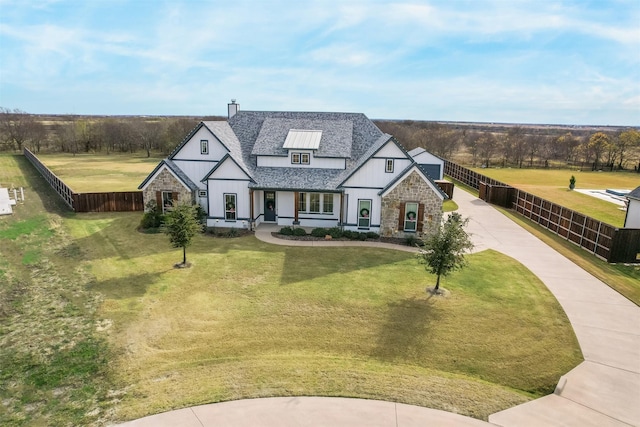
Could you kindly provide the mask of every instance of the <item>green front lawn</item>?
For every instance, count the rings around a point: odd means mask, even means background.
[[[367,397],[444,409],[485,419],[489,414],[553,391],[559,377],[583,360],[575,337],[562,308],[539,280],[515,260],[490,250],[470,256],[470,267],[445,279],[442,286],[452,292],[450,298],[430,298],[424,289],[435,282],[408,252],[367,248],[298,248],[267,245],[251,236],[225,239],[202,235],[186,253],[192,268],[174,270],[173,265],[181,260],[181,251],[170,248],[166,235],[137,233],[140,213],[70,214],[21,156],[0,156],[0,181],[26,186],[27,203],[16,207],[16,214],[0,220],[0,419],[1,425],[101,425],[196,404],[262,396],[317,395]]]
[[[450,298],[429,298],[424,289],[435,282],[409,253],[367,248],[300,248],[271,246],[250,237],[227,239],[199,236],[187,256],[193,267],[184,271],[171,268],[181,258],[180,251],[170,249],[164,235],[144,235],[133,232],[138,215],[79,215],[67,223],[88,261],[94,280],[90,288],[106,297],[99,315],[111,321],[110,340],[119,357],[113,362],[117,380],[128,392],[117,408],[119,418],[128,419],[194,404],[252,397],[302,395],[351,396],[396,401],[449,410],[485,419],[491,413],[553,391],[559,377],[581,361],[577,342],[563,311],[542,283],[519,263],[491,250],[470,256],[471,267],[446,279],[443,286],[453,292]]]

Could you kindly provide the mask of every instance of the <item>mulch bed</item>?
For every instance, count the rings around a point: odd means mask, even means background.
[[[345,237],[337,238],[333,238],[328,240],[322,237],[317,237],[309,235],[304,236],[300,236],[284,235],[277,232],[271,232],[272,236],[279,239],[287,240],[310,241],[352,241],[356,242],[360,241],[371,242],[379,242],[386,243],[395,244],[403,246],[407,246],[405,238],[382,237],[375,239],[370,239],[360,240],[344,238]]]

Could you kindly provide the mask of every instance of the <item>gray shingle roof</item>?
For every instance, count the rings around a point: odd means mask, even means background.
[[[243,160],[255,182],[251,187],[260,188],[299,189],[304,190],[328,190],[337,189],[341,178],[347,172],[351,171],[361,158],[383,134],[364,114],[358,113],[290,112],[240,111],[227,122],[236,136],[241,149]],[[323,137],[316,156],[335,157],[347,157],[347,170],[330,170],[311,168],[256,168],[256,154],[267,155],[287,155],[287,150],[281,149],[290,128],[323,130]]]
[[[338,169],[298,168],[264,167],[260,167],[255,170],[253,176],[255,183],[249,186],[253,188],[281,190],[322,191],[338,191],[338,185],[342,171],[344,170]]]
[[[346,158],[351,157],[353,135],[353,122],[349,120],[324,120],[300,118],[296,119],[274,118],[267,117],[264,121],[252,151],[254,155],[288,156],[288,149],[282,148],[290,129],[307,130],[322,130],[322,135],[319,147],[315,153],[315,157],[335,157]]]
[[[251,177],[251,171],[245,162],[242,148],[240,142],[227,121],[205,121],[204,124],[223,144],[229,151],[231,156],[242,169]]]
[[[640,186],[628,193],[626,197],[630,199],[640,200]]]

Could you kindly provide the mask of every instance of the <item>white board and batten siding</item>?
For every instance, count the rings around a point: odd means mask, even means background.
[[[389,141],[371,158],[364,163],[342,186],[347,187],[360,188],[364,187],[381,189],[385,187],[413,162],[393,141]],[[386,172],[386,163],[387,159],[392,159],[394,163],[393,172]]]
[[[214,180],[208,180],[208,199],[209,203],[208,207],[209,217],[207,220],[207,226],[212,227],[246,228],[250,220],[250,200],[248,188],[248,181],[225,181],[223,186],[219,185],[219,182]],[[235,194],[236,198],[236,221],[225,221],[225,194]]]
[[[181,149],[173,156],[172,160],[191,160],[200,161],[204,160],[213,161],[218,161],[228,152],[222,143],[204,126],[199,129]],[[207,140],[208,151],[205,155],[201,153],[201,140]]]
[[[291,161],[291,152],[288,157],[280,156],[257,156],[257,167],[276,167],[299,168],[309,168],[332,169],[345,169],[346,165],[346,159],[342,158],[315,158],[312,152],[300,151],[294,151],[297,153],[306,153],[310,154],[310,160],[309,164],[293,164]]]
[[[206,184],[200,181],[217,165],[218,161],[197,161],[179,160],[173,159],[174,162],[189,178],[195,184],[201,189],[206,189]]]
[[[348,200],[347,212],[346,217],[342,219],[348,226],[344,227],[351,230],[358,230],[357,226],[359,213],[359,200],[371,200],[370,219],[370,224],[373,226],[379,226],[381,219],[381,214],[380,210],[381,202],[381,198],[378,194],[382,188],[349,188],[345,190],[345,200]],[[378,227],[370,227],[370,231],[378,231]]]
[[[294,210],[294,192],[284,192],[280,191],[276,193],[276,206],[277,224],[283,226],[291,226],[293,223],[295,213]],[[261,213],[264,213],[264,203],[260,204]]]
[[[248,176],[245,173],[231,158],[227,158],[223,163],[219,164],[217,169],[210,175],[207,181],[207,187],[209,203],[208,206],[209,217],[207,221],[207,226],[214,226],[240,228],[246,228],[250,220],[250,201],[248,185],[250,181]],[[236,221],[225,221],[225,194],[236,194]]]

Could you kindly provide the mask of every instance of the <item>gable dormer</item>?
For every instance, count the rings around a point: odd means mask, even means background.
[[[345,169],[347,161],[351,155],[353,140],[353,123],[345,120],[325,120],[273,118],[267,118],[262,125],[251,154],[256,155],[257,167],[281,167],[331,169]]]

